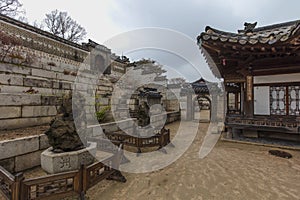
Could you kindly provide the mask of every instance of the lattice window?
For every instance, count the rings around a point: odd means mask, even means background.
[[[286,105],[286,87],[282,86],[272,86],[274,87],[270,87],[270,107],[271,115],[285,115],[287,114]]]
[[[288,87],[289,93],[289,115],[294,115],[299,116],[300,114],[300,86],[290,86]]]

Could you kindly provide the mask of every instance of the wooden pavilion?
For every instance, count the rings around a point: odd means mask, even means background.
[[[270,137],[281,138],[300,141],[300,20],[256,28],[256,23],[244,23],[244,29],[235,33],[225,32],[210,27],[206,27],[205,31],[198,36],[198,43],[207,60],[213,71],[219,78],[223,78],[225,87],[227,107],[226,120],[225,124],[228,132],[233,133],[233,136],[241,135],[255,137]]]

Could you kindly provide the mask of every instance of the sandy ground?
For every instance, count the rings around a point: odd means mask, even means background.
[[[192,145],[184,155],[174,163],[162,170],[150,173],[142,174],[132,174],[124,173],[128,181],[125,184],[121,183],[105,181],[97,185],[88,192],[89,199],[103,199],[107,200],[112,199],[133,199],[137,200],[156,199],[223,199],[260,199],[300,199],[300,152],[294,151],[288,151],[293,155],[293,159],[287,159],[271,156],[267,151],[271,149],[266,147],[233,143],[219,142],[210,154],[205,159],[199,159],[199,150],[205,131],[208,127],[208,123],[201,123],[198,134]],[[173,124],[168,127],[174,132],[177,128],[177,124]]]
[[[212,199],[216,200],[221,199],[231,200],[240,199],[242,200],[255,199],[261,200],[266,199],[279,200],[288,199],[300,199],[300,152],[296,151],[286,151],[293,155],[293,159],[286,159],[273,156],[268,153],[271,148],[261,146],[233,143],[219,141],[211,153],[203,159],[199,159],[199,150],[209,124],[207,123],[200,123],[198,133],[190,148],[176,162],[161,170],[149,173],[137,174],[123,173],[127,179],[127,183],[122,183],[106,180],[96,185],[88,191],[87,198],[91,200],[97,200],[101,199],[110,200],[143,200],[164,199],[169,200]],[[168,126],[173,134],[177,132],[178,123],[174,123]],[[40,173],[37,169],[36,173]],[[29,178],[31,173],[28,173]]]

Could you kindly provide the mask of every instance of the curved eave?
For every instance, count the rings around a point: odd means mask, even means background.
[[[223,43],[246,45],[264,44],[271,45],[277,43],[282,43],[287,42],[293,39],[299,35],[300,31],[299,32],[300,26],[300,21],[293,21],[295,22],[290,22],[277,25],[268,26],[266,27],[262,27],[254,29],[251,33],[234,33],[226,32],[215,29],[208,26],[206,27],[204,32],[199,35],[197,39],[199,44],[205,41],[209,43],[213,41],[219,41]]]

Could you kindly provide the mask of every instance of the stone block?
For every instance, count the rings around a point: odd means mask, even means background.
[[[53,89],[51,88],[34,88],[37,92],[38,90],[38,94],[49,95],[53,95]]]
[[[32,87],[36,87],[51,88],[52,84],[51,81],[50,81],[46,79],[29,78],[24,78],[24,86]]]
[[[9,172],[12,173],[16,172],[15,171],[15,160],[13,156],[12,158],[11,158],[0,160],[0,166],[1,166]]]
[[[62,90],[63,89],[71,90],[72,88],[72,82],[61,82],[62,86]]]
[[[71,91],[70,90],[58,89],[52,89],[52,95],[61,96],[65,94],[67,94]]]
[[[43,150],[50,147],[48,140],[48,138],[45,134],[41,134],[43,135],[40,135],[39,142],[39,149],[42,150]]]
[[[41,163],[41,155],[42,151],[35,151],[37,152],[33,152],[26,154],[15,157],[15,172],[19,172],[22,171],[35,167],[39,166]]]
[[[0,156],[0,160],[16,156],[21,155],[39,150],[39,136],[30,136],[28,137],[20,138],[12,140],[8,140],[0,141],[0,152],[1,152]]]
[[[36,76],[46,78],[55,79],[56,77],[56,73],[51,71],[39,69],[32,69],[32,76]]]
[[[55,89],[60,89],[61,87],[61,86],[60,82],[56,81],[52,81],[52,86],[51,87]]]
[[[70,82],[74,82],[76,78],[76,76],[68,75],[66,75],[62,73],[58,73],[57,75],[57,79]]]
[[[0,107],[0,119],[4,119],[13,118],[21,117],[21,107]]]
[[[4,74],[0,74],[0,81],[1,85],[19,85],[19,86],[23,85],[23,76],[21,75],[16,75]]]
[[[65,68],[61,68],[63,67],[56,65],[58,66],[51,66],[51,71],[56,72],[58,72],[63,73],[64,69]]]
[[[41,95],[37,94],[16,94],[4,93],[0,93],[0,106],[21,105],[40,105],[41,103]]]
[[[13,74],[17,74],[30,75],[31,71],[31,68],[30,68],[23,66],[16,65],[14,64],[0,63],[0,72],[3,72]]]
[[[57,113],[56,106],[23,106],[22,109],[22,117],[31,117],[48,116],[55,116]]]
[[[7,85],[3,85],[1,86],[0,87],[0,91],[3,93],[23,93],[29,90],[30,89],[31,89],[30,87],[18,86]]]
[[[23,118],[5,119],[1,119],[0,122],[0,130],[5,130],[21,128],[33,126],[35,126],[49,124],[53,117],[38,117],[34,118]]]
[[[44,151],[41,155],[41,167],[47,172],[51,174],[54,174],[69,171],[75,170],[79,169],[82,164],[86,165],[90,165],[94,162],[97,149],[97,143],[91,142],[89,146],[89,147],[86,148],[81,150],[68,152],[58,153],[56,153],[52,152],[52,147],[51,147]]]
[[[41,104],[44,105],[59,105],[61,104],[61,100],[59,96],[53,95],[44,95],[42,96],[41,97]]]

